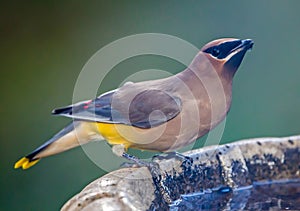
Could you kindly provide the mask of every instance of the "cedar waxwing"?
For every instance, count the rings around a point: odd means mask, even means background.
[[[175,75],[161,79],[135,83],[129,82],[117,89],[103,94],[93,100],[81,102],[66,107],[53,110],[52,115],[60,115],[73,118],[73,122],[31,153],[16,162],[14,167],[26,169],[37,163],[42,158],[53,155],[92,141],[105,139],[113,148],[113,152],[120,156],[124,155],[127,148],[133,148],[163,152],[170,152],[194,142],[198,138],[206,134],[225,118],[231,104],[232,88],[232,78],[240,65],[245,54],[254,45],[251,39],[244,40],[229,38],[224,38],[210,42],[204,46],[185,70]]]

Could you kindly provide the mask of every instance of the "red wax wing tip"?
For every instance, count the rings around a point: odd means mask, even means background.
[[[84,103],[86,104],[82,107],[85,109],[86,109],[90,106],[87,106],[92,103],[92,100],[90,100]]]

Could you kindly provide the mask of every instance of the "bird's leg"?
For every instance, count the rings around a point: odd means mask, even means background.
[[[133,162],[139,166],[144,166],[148,167],[149,163],[147,162],[145,162],[133,155],[131,155],[125,152],[123,152],[122,157],[128,160]]]
[[[133,164],[131,163],[125,163],[120,166],[124,167],[138,167],[147,166],[148,164],[147,162],[143,161],[142,160],[138,158],[133,155],[126,153],[125,146],[122,144],[118,144],[120,145],[113,145],[112,149],[113,153],[117,155],[118,157],[122,157],[128,160],[133,162]]]

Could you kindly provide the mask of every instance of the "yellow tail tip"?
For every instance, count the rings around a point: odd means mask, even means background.
[[[40,160],[38,159],[30,161],[28,158],[24,157],[22,158],[18,161],[15,163],[14,168],[16,169],[22,167],[23,170],[24,168],[24,170],[29,168],[34,165]]]

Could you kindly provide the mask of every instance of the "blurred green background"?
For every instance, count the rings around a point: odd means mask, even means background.
[[[300,1],[257,1],[228,1],[224,2],[200,1],[58,1],[32,1],[9,3],[1,3],[0,12],[0,39],[1,69],[0,136],[1,173],[0,188],[0,210],[57,210],[72,196],[93,180],[106,172],[100,169],[78,148],[43,160],[37,165],[26,171],[13,169],[14,162],[41,144],[70,121],[65,118],[53,117],[49,114],[54,107],[71,104],[74,85],[83,65],[99,49],[109,43],[122,37],[138,33],[152,32],[169,34],[183,39],[200,48],[207,42],[220,37],[252,38],[255,42],[254,50],[247,54],[235,78],[233,90],[233,104],[227,120],[222,143],[245,138],[268,136],[285,136],[300,133],[300,92],[300,61],[299,57],[300,47]],[[151,68],[163,69],[175,73],[183,69],[182,65],[158,58],[136,58],[120,66],[108,76],[102,91],[116,88],[123,79],[135,71]]]

